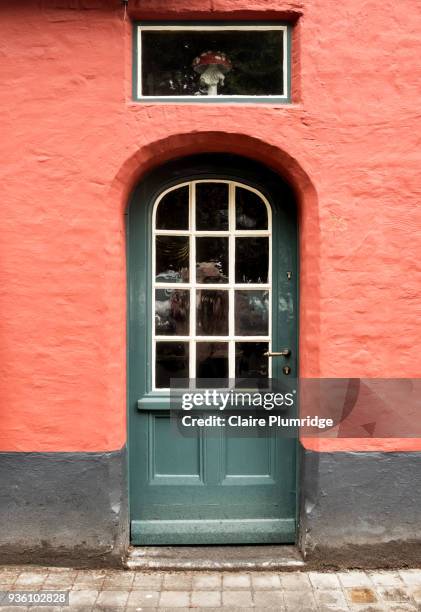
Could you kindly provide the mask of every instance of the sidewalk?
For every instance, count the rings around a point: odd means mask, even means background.
[[[14,612],[25,610],[40,611],[79,610],[84,612],[106,610],[114,612],[157,609],[170,611],[193,609],[206,611],[215,610],[272,610],[292,612],[313,611],[412,611],[421,610],[421,570],[379,571],[355,571],[326,573],[314,572],[157,572],[148,573],[132,571],[104,570],[78,570],[63,568],[49,568],[4,566],[0,568],[0,590],[38,591],[43,590],[70,590],[70,607],[51,607],[0,606],[0,610]]]

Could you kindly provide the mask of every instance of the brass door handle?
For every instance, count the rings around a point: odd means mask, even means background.
[[[282,350],[277,352],[277,351],[271,352],[273,351],[268,351],[264,353],[264,356],[271,357],[275,357],[282,356],[287,357],[291,355],[291,350],[287,348]]]

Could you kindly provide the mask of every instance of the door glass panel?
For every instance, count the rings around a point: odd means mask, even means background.
[[[263,354],[268,351],[268,342],[236,342],[235,349],[235,374],[236,378],[266,378],[268,375],[268,357]]]
[[[198,183],[196,186],[196,229],[201,231],[206,230],[214,231],[219,230],[228,230],[228,185],[225,183],[209,183]]]
[[[236,239],[235,260],[235,279],[236,283],[268,283],[269,246],[269,241],[267,237],[241,237]]]
[[[188,290],[168,289],[157,289],[155,293],[155,333],[158,335],[189,335],[189,306],[190,296]]]
[[[235,336],[260,336],[268,335],[269,296],[269,291],[259,291],[237,290],[235,293]]]
[[[197,283],[228,283],[228,238],[222,237],[200,237],[196,239],[196,279]]]
[[[196,322],[198,335],[216,335],[223,336],[228,335],[228,292],[217,290],[198,290],[196,294],[197,314]]]
[[[170,378],[188,378],[189,374],[189,344],[186,342],[166,342],[158,341],[156,344],[156,388],[166,388],[170,387]]]
[[[197,342],[196,363],[196,378],[215,378],[224,379],[228,378],[229,373],[228,366],[228,342],[216,342],[218,343],[208,342]]]
[[[157,205],[154,230],[155,252],[155,275],[153,287],[153,341],[155,346],[154,383],[156,389],[169,388],[171,378],[183,378],[222,379],[267,377],[270,372],[270,361],[262,354],[270,348],[271,290],[269,275],[271,244],[271,212],[262,196],[238,183],[222,180],[218,182],[197,180],[168,192]]]
[[[186,236],[156,236],[156,282],[188,282],[189,266],[189,238]]]
[[[156,219],[156,225],[157,229],[170,230],[188,230],[189,224],[189,186],[185,186],[180,188],[172,190],[163,197],[158,205]]]
[[[267,211],[266,206],[262,198],[252,191],[240,187],[236,187],[236,229],[243,230],[263,230],[267,229],[268,225]]]

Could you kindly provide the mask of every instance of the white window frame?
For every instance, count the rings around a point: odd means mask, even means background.
[[[170,24],[154,25],[138,23],[135,26],[135,55],[134,60],[135,70],[134,96],[137,101],[150,102],[178,102],[182,101],[199,103],[220,102],[242,102],[247,101],[290,102],[290,75],[291,63],[289,59],[290,55],[289,26],[273,24],[253,24],[248,25],[238,24],[210,25]],[[189,95],[181,96],[151,96],[142,94],[142,31],[214,31],[283,31],[283,94],[263,95],[232,95],[200,96]]]
[[[235,379],[235,342],[268,342],[268,352],[272,349],[272,210],[269,202],[260,191],[242,182],[219,179],[199,179],[180,183],[167,189],[160,194],[154,203],[152,217],[152,306],[151,310],[152,320],[152,392],[169,393],[169,388],[156,387],[156,342],[186,342],[189,346],[189,378],[193,379],[196,368],[196,342],[228,342],[229,379]],[[189,330],[196,329],[196,334],[187,336],[175,335],[157,335],[155,328],[155,289],[190,290],[190,313]],[[199,183],[224,183],[228,185],[228,208],[229,230],[196,230],[195,210],[196,206],[195,196],[196,190],[194,186]],[[268,283],[235,283],[235,237],[268,237]],[[265,290],[269,293],[268,335],[235,335],[235,313],[234,308],[235,290]],[[189,238],[189,282],[156,282],[156,236],[185,236]],[[219,284],[207,283],[196,283],[196,237],[228,237],[229,245],[228,256],[229,274],[228,283]],[[210,336],[197,334],[196,326],[196,292],[198,290],[226,290],[228,294],[229,313],[228,332],[227,336]],[[159,203],[170,192],[186,186],[189,188],[189,222],[187,230],[164,230],[156,228],[156,216]],[[268,226],[266,230],[236,230],[235,199],[236,186],[248,190],[256,194],[266,206],[268,218]],[[272,360],[268,357],[268,378],[272,376]]]

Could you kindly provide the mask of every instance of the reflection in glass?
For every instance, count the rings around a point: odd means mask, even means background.
[[[197,378],[222,378],[220,379],[228,378],[228,343],[220,343],[198,342],[196,346],[196,374]]]
[[[189,186],[185,186],[171,191],[162,198],[158,206],[156,216],[156,229],[175,230],[188,230],[189,226]]]
[[[267,211],[266,206],[262,199],[255,193],[247,189],[236,187],[236,229],[243,230],[263,230],[267,229],[268,225]]]
[[[246,238],[236,238],[235,282],[239,283],[268,283],[269,242],[267,237],[248,237]]]
[[[141,40],[142,96],[181,96],[186,95],[193,96],[208,95],[209,91],[200,78],[201,74],[194,69],[194,60],[207,51],[224,53],[232,66],[228,72],[224,71],[224,79],[218,78],[217,95],[284,95],[283,78],[283,32],[279,30],[265,31],[218,30],[208,31],[198,29],[194,31],[142,31]]]
[[[198,283],[228,283],[228,238],[222,237],[198,237],[196,240],[196,279]]]
[[[187,342],[162,342],[156,342],[156,388],[166,388],[170,387],[170,378],[189,378],[189,346]]]
[[[228,292],[219,290],[198,290],[196,294],[197,306],[197,317],[196,321],[197,329],[197,335],[228,335]]]
[[[250,335],[255,336],[264,335],[268,335],[269,298],[269,291],[259,291],[237,290],[235,293],[235,335]]]
[[[171,289],[157,289],[155,293],[155,333],[158,335],[189,335],[189,291],[185,290]]]
[[[198,183],[196,186],[196,230],[228,230],[228,185],[224,183]]]
[[[263,355],[268,349],[268,343],[241,342],[237,342],[235,346],[235,373],[236,378],[268,378],[268,357]]]
[[[184,236],[156,236],[156,282],[188,282],[189,278],[189,238]]]

